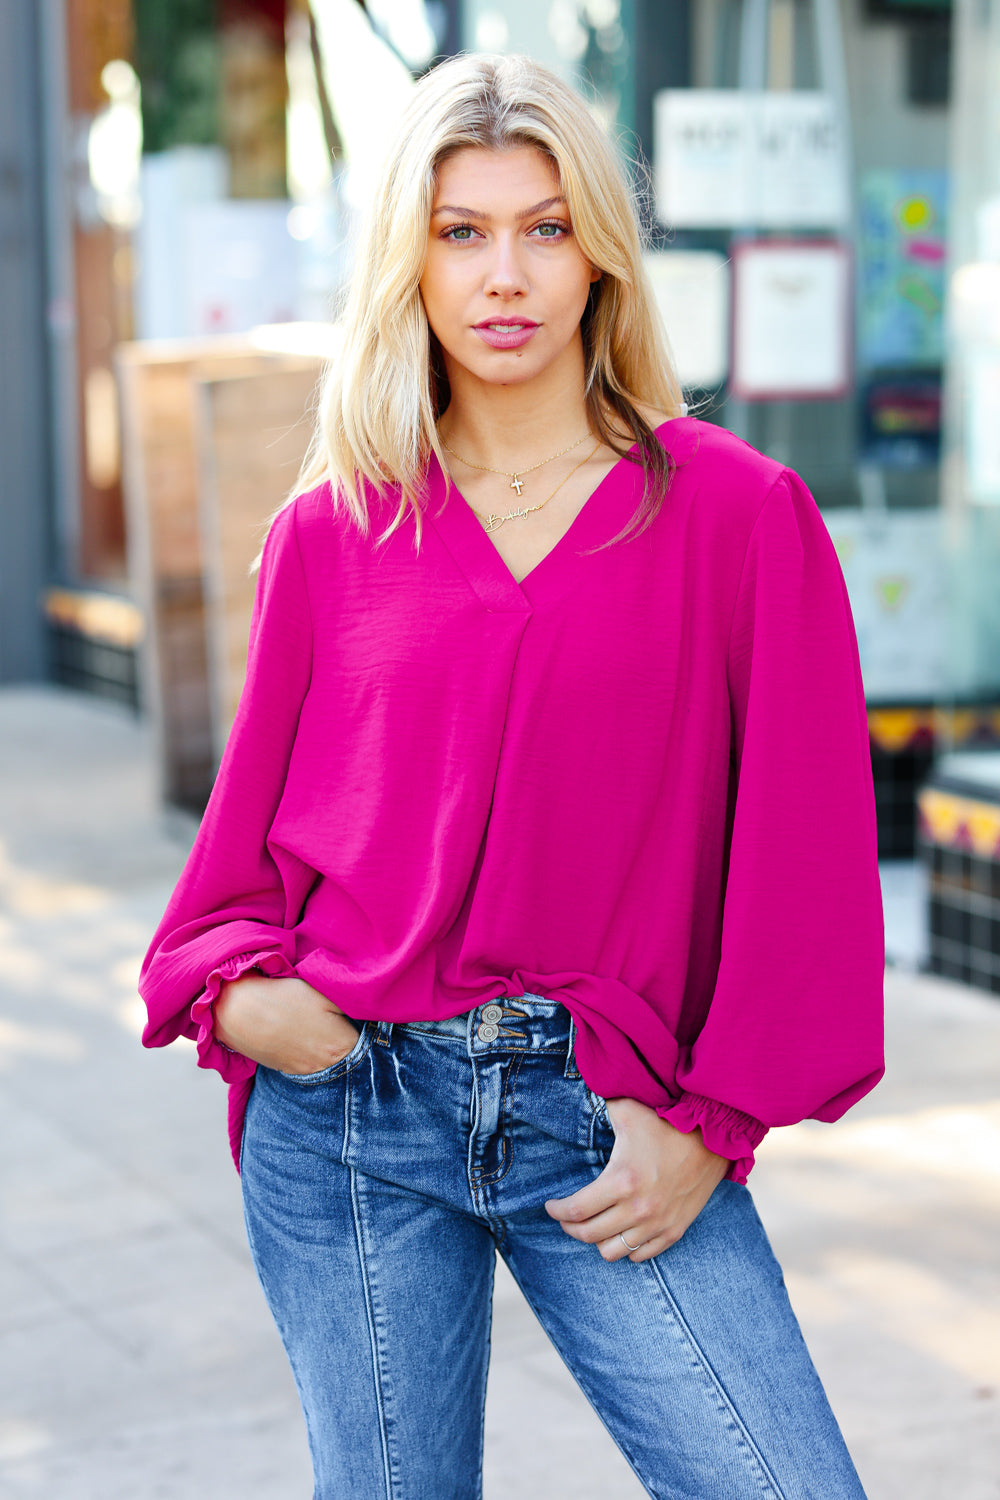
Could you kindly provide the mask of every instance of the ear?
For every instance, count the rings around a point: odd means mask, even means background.
[[[603,276],[603,272],[594,266],[591,271],[590,280],[592,284],[600,280]]]

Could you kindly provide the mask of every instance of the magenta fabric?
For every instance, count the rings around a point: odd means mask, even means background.
[[[835,1120],[882,1076],[883,941],[867,723],[853,626],[840,568],[822,518],[800,478],[718,428],[684,417],[658,429],[676,469],[662,511],[643,535],[594,551],[626,526],[641,496],[642,469],[623,459],[596,489],[561,540],[519,585],[470,508],[432,460],[425,491],[423,546],[415,552],[412,519],[380,549],[374,539],[396,510],[396,493],[375,500],[372,538],[334,510],[328,485],[298,497],[272,525],[258,582],[246,686],[199,835],[143,966],[141,990],[150,1011],[143,1042],[161,1046],[182,1035],[199,1040],[199,1060],[228,1079],[234,1157],[254,1068],[211,1037],[211,1002],[221,982],[251,966],[302,977],[355,1018],[401,1021],[452,1016],[496,998],[534,993],[559,999],[575,1018],[579,1069],[598,1095],[641,1099],[685,1132],[697,1128],[743,1182],[767,1128],[810,1118]]]

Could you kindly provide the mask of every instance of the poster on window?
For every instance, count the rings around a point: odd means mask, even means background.
[[[979,504],[1000,505],[1000,349],[982,349],[973,351],[967,358],[966,460],[969,496]]]
[[[836,509],[823,513],[845,576],[854,618],[866,694],[869,702],[885,703],[934,701],[947,694],[949,687],[947,647],[948,602],[944,524],[941,511],[887,511],[874,516],[859,509]]]
[[[746,401],[843,398],[851,388],[852,366],[850,256],[845,242],[833,240],[761,240],[738,243],[733,251],[731,395]]]
[[[943,357],[944,272],[947,247],[947,173],[927,169],[872,170],[861,175],[859,195],[858,352],[860,366],[867,369],[883,368],[932,367],[940,364]]]
[[[654,173],[657,217],[668,226],[697,228],[792,229],[834,230],[847,226],[851,212],[843,125],[834,100],[827,93],[809,90],[769,91],[680,89],[659,91],[654,100]]]
[[[729,320],[729,266],[726,258],[719,252],[707,250],[669,250],[646,253],[644,263],[682,387],[687,391],[714,390],[724,382],[728,368]]]

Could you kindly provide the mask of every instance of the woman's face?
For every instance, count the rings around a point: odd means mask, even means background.
[[[554,163],[536,147],[524,146],[504,151],[467,147],[446,160],[439,168],[420,289],[429,324],[441,345],[453,393],[465,377],[490,385],[522,384],[562,366],[578,378],[581,365],[580,323],[591,283],[600,277],[578,248]]]

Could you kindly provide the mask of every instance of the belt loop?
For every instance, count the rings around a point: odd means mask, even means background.
[[[385,1021],[379,1021],[377,1024],[377,1035],[375,1039],[378,1044],[386,1047],[390,1047],[393,1023]]]
[[[567,1079],[579,1079],[581,1076],[575,1062],[575,1052],[574,1048],[576,1032],[574,1020],[570,1014],[569,1021],[569,1034],[566,1063],[564,1075]]]

